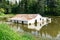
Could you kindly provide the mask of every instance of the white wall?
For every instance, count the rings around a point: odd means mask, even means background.
[[[23,21],[24,24],[28,24],[28,21]],[[22,23],[22,20],[18,20],[18,23]]]
[[[15,4],[16,2],[17,1],[18,5],[20,3],[18,2],[22,0],[5,0],[10,2],[9,3],[13,2],[11,3]]]
[[[39,15],[37,17],[33,19],[28,21],[28,25],[30,23],[34,23],[35,21],[36,19],[38,23],[40,21],[40,17],[41,18],[43,17]]]
[[[37,17],[33,19],[28,21],[28,24],[31,23],[33,24],[35,21],[36,20],[37,20],[37,22],[41,23],[39,22],[43,22],[44,19],[45,23],[47,18],[45,17],[43,17],[39,15]],[[41,21],[40,19],[41,17]]]

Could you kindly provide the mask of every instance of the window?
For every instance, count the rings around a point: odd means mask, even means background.
[[[37,20],[35,20],[35,26],[37,26]]]
[[[22,24],[24,24],[24,21],[22,21]]]
[[[41,20],[44,21],[44,19]]]
[[[41,18],[40,19],[41,21]]]
[[[41,27],[41,24],[40,25]]]
[[[31,25],[31,23],[28,24]]]
[[[37,23],[37,20],[35,20],[35,23]]]

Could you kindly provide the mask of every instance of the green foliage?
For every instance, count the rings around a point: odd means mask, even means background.
[[[24,14],[22,13],[26,14],[24,13],[31,13],[29,14],[33,13],[31,14],[37,14],[38,13],[42,15],[49,15],[53,16],[60,15],[60,1],[58,0],[21,0],[18,5],[16,2],[15,4],[11,3],[8,2],[10,1],[1,0],[0,3],[0,8],[4,8],[5,10],[6,15],[7,14],[11,13],[18,14]]]
[[[26,33],[24,34],[25,33],[21,34],[17,33],[11,30],[9,26],[5,23],[0,23],[0,40],[34,40],[34,37],[33,39],[32,35]]]
[[[55,5],[55,0],[46,0],[46,2],[44,3],[46,3],[45,7],[45,11],[47,15],[56,15],[55,8],[56,8]],[[47,9],[47,10],[46,11],[46,9]]]
[[[24,33],[21,38],[21,40],[34,40],[34,38],[32,37],[33,36],[27,33]]]
[[[7,25],[3,23],[4,24],[0,24],[0,40],[19,40],[20,39],[19,35],[12,31],[8,26],[9,25]]]
[[[4,15],[5,10],[2,8],[0,8],[0,16]]]
[[[58,16],[59,14],[60,16],[60,0],[55,0],[55,6],[56,6],[55,10]]]

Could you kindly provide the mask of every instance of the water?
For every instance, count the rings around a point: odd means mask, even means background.
[[[12,23],[14,24],[10,24],[11,28],[16,31],[21,32],[25,32],[30,33],[39,38],[48,39],[46,40],[50,39],[55,40],[60,40],[60,17],[54,17],[53,16],[52,21],[51,23],[43,22],[45,23],[39,23],[36,25],[28,25],[16,24]],[[40,27],[39,30],[36,30],[36,28],[32,28],[33,27]],[[29,28],[30,26],[31,28]]]

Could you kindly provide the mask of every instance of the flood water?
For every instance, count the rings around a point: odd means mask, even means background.
[[[43,22],[45,23],[39,23],[36,25],[29,25],[17,24],[16,23],[10,24],[11,28],[16,31],[21,32],[25,32],[30,33],[37,37],[38,38],[42,38],[46,40],[49,40],[47,39],[52,40],[60,40],[60,17],[56,17],[52,18],[52,19],[51,23]],[[33,29],[33,26],[34,27],[40,27],[40,30]],[[32,28],[28,28],[31,27],[32,27]]]

